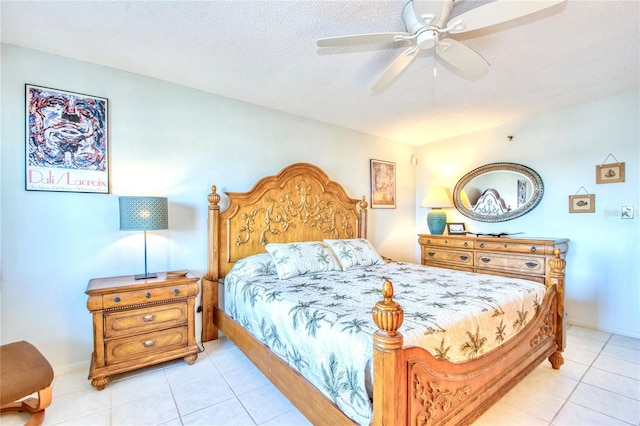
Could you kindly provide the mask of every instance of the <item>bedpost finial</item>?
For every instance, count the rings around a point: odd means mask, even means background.
[[[373,319],[379,330],[374,333],[374,345],[378,348],[385,350],[392,350],[401,349],[403,342],[403,336],[397,331],[402,324],[404,317],[404,313],[402,307],[392,299],[394,292],[392,282],[385,280],[382,287],[382,294],[384,299],[376,303],[372,310]]]
[[[554,272],[558,274],[562,274],[562,272],[565,268],[567,262],[562,258],[560,257],[561,251],[557,246],[554,250],[554,257],[549,259],[548,263],[552,273]]]
[[[216,192],[218,188],[214,185],[212,185],[211,190],[212,191],[208,196],[208,200],[211,206],[209,207],[213,206],[218,207],[218,205],[221,199],[220,195]]]
[[[363,212],[367,210],[368,204],[368,203],[366,200],[366,196],[364,195],[363,194],[362,199],[359,203],[360,208]]]

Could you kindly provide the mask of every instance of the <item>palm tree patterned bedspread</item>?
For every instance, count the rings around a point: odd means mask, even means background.
[[[437,358],[457,362],[465,361],[488,352],[512,337],[532,319],[545,294],[545,286],[536,282],[506,277],[478,274],[397,262],[360,269],[302,276],[279,280],[270,255],[262,254],[239,261],[225,279],[225,312],[298,371],[340,407],[346,415],[360,424],[369,424],[372,415],[371,390],[372,335],[376,329],[371,317],[371,309],[381,298],[382,283],[386,278],[394,284],[394,298],[405,310],[405,320],[399,331],[403,333],[405,346],[421,346]]]

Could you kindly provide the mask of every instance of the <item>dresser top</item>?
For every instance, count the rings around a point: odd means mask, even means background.
[[[419,239],[430,238],[442,239],[461,240],[486,241],[499,242],[504,241],[506,242],[532,244],[565,244],[569,242],[569,239],[565,238],[537,237],[524,237],[504,235],[502,236],[478,235],[467,234],[465,235],[450,235],[418,234]]]

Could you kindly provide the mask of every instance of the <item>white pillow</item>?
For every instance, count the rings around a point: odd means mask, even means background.
[[[244,277],[251,277],[265,275],[275,275],[276,271],[275,264],[272,257],[268,252],[260,254],[249,256],[240,260],[235,263],[233,268],[236,272]]]
[[[274,260],[278,277],[284,279],[302,275],[341,270],[339,263],[327,245],[319,241],[312,242],[286,243],[270,243],[266,245],[266,249],[272,256]]]
[[[366,239],[358,238],[360,239],[343,239],[323,240],[333,251],[339,262],[342,270],[345,271],[352,269],[362,268],[375,265],[381,265],[385,263],[383,259]]]

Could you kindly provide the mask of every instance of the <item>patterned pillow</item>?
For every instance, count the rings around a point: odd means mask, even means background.
[[[322,242],[316,241],[315,242],[283,243],[271,243],[266,245],[266,249],[272,256],[275,262],[276,270],[279,278],[284,279],[302,275],[341,270],[339,263],[327,245]]]
[[[251,277],[265,275],[272,275],[276,274],[275,264],[272,257],[268,252],[247,257],[238,261],[234,265],[235,272],[245,277]]]
[[[362,268],[374,265],[381,265],[385,263],[382,257],[376,251],[370,243],[365,239],[348,239],[324,240],[325,243],[329,245],[340,262],[341,268],[344,272],[350,269],[355,269]]]

